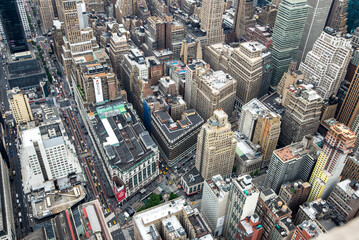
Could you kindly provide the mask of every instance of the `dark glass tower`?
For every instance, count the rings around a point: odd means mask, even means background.
[[[1,17],[4,30],[10,49],[11,53],[14,53],[28,50],[28,47],[25,35],[24,30],[19,12],[18,6],[16,0],[0,0],[0,17]]]

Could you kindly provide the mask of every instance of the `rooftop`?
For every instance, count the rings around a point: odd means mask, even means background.
[[[341,189],[344,192],[351,197],[355,199],[358,199],[359,197],[359,183],[355,180],[346,179],[338,183],[336,187]]]
[[[178,140],[181,137],[185,135],[190,133],[193,129],[198,127],[202,125],[204,121],[198,113],[194,110],[185,110],[182,115],[182,119],[175,122],[170,116],[166,110],[161,110],[156,112],[151,116],[156,125],[160,128],[162,133],[170,142]]]
[[[309,135],[308,135],[303,138],[303,141],[299,142],[293,143],[292,144],[287,146],[280,149],[275,150],[273,153],[277,155],[280,160],[284,162],[287,162],[301,158],[305,155],[308,154],[316,154],[319,149],[312,141],[313,137]]]
[[[200,79],[206,83],[212,90],[220,92],[219,91],[230,85],[235,81],[230,75],[225,73],[221,70],[219,71],[211,71],[208,73],[200,76]]]
[[[212,179],[210,179],[206,180],[207,184],[211,187],[211,189],[218,199],[221,200],[229,193],[230,187],[230,179],[227,179],[225,182],[223,179],[220,175],[215,175],[217,176],[213,176]]]
[[[196,168],[195,167],[193,168],[187,172],[181,177],[186,183],[189,187],[204,182],[204,180],[203,178]]]
[[[259,192],[255,186],[252,182],[252,178],[248,175],[244,175],[239,177],[238,178],[234,180],[238,183],[240,191],[244,192],[245,195],[249,196],[256,192]]]
[[[281,187],[287,190],[287,192],[291,194],[292,195],[294,195],[298,189],[305,188],[310,188],[311,186],[311,184],[300,179],[296,180],[295,181],[282,184],[282,186]]]
[[[205,235],[210,233],[211,231],[209,227],[205,221],[202,216],[197,209],[194,209],[194,213],[188,217],[189,220],[192,226],[193,227],[197,238],[200,237],[205,236]]]
[[[184,229],[179,221],[176,216],[172,216],[168,218],[162,220],[162,224],[164,227],[164,231],[166,231],[168,235],[169,235],[171,239],[175,239],[180,238],[186,236],[186,233]]]
[[[127,171],[145,159],[154,154],[157,150],[157,146],[153,141],[149,134],[145,129],[132,105],[120,100],[98,106],[94,109],[95,113],[92,120],[97,133],[97,136],[102,143],[109,160],[111,166],[117,168],[121,171]]]
[[[328,231],[333,228],[337,226],[341,226],[344,225],[345,221],[343,217],[338,213],[332,205],[327,203],[326,201],[321,199],[318,199],[311,202],[307,202],[300,206],[300,209],[308,216],[310,220],[317,220],[319,224],[320,224]]]
[[[259,100],[264,104],[264,105],[272,111],[278,114],[283,116],[285,109],[285,108],[281,103],[281,99],[278,93],[276,92],[273,93],[269,95],[265,96]]]
[[[270,211],[275,217],[276,218],[281,218],[286,215],[291,213],[291,211],[282,199],[271,189],[266,189],[260,193],[260,198],[265,204]]]
[[[297,226],[301,231],[305,231],[311,238],[319,237],[318,236],[323,233],[322,231],[315,221],[310,220],[306,220],[301,223],[301,224]]]
[[[144,211],[136,213],[133,217],[133,221],[137,226],[139,233],[143,240],[149,240],[156,239],[152,233],[158,231],[153,227],[152,223],[159,220],[163,219],[172,214],[174,214],[184,210],[185,198],[183,197],[179,197],[170,202],[166,202],[162,204]],[[151,228],[152,225],[152,230]]]

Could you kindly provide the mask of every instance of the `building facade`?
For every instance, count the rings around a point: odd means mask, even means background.
[[[42,23],[42,28],[43,32],[47,32],[47,31],[51,30],[53,23],[54,18],[55,18],[54,14],[53,1],[51,0],[38,0],[39,10]]]
[[[14,94],[10,93],[9,95],[8,93],[8,98],[11,110],[17,124],[25,123],[33,120],[33,115],[30,107],[29,102],[27,95],[20,93],[16,93]]]
[[[347,127],[343,124],[338,124],[331,127],[325,138],[324,145],[315,166],[310,178],[309,182],[312,186],[311,192],[308,198],[308,201],[312,201],[319,198],[326,199],[339,181],[340,179],[340,175],[344,167],[345,162],[348,154],[352,152],[356,138],[355,134]]]
[[[235,156],[235,151],[237,142],[234,138],[234,134],[231,129],[231,125],[228,121],[228,115],[221,109],[214,110],[214,115],[204,124],[198,136],[196,158],[195,165],[205,180],[208,179],[218,174],[225,176],[232,173],[233,164]]]
[[[287,70],[291,60],[296,57],[297,51],[301,40],[307,17],[308,10],[308,6],[305,1],[283,0],[279,5],[278,12],[274,26],[272,38],[271,51],[273,58],[273,72],[271,82],[271,87],[275,89],[279,82],[284,72]]]
[[[224,1],[222,0],[204,0],[202,3],[200,21],[201,19],[201,29],[206,32],[206,33],[208,40],[208,45],[225,42],[224,41],[224,35],[222,27],[222,17],[224,10]]]
[[[254,13],[254,9],[255,5],[254,5],[252,0],[237,0],[236,3],[235,11],[236,11],[234,19],[234,24],[235,36],[237,41],[240,41],[242,37],[245,33],[247,27],[253,27],[255,24]]]
[[[302,71],[305,77],[305,83],[310,83],[317,86],[316,90],[323,99],[328,99],[332,94],[336,94],[340,86],[340,84],[344,79],[352,51],[350,42],[351,40],[336,33],[331,29],[326,28],[321,34],[313,46],[312,50],[308,52],[305,61],[300,64],[299,70]]]
[[[308,182],[304,182],[303,180],[299,179],[294,181],[282,184],[278,195],[282,198],[295,215],[298,210],[300,205],[301,205],[306,202],[310,192],[311,186]]]
[[[348,28],[347,24],[348,16],[347,10],[348,6],[348,1],[346,0],[340,1],[342,0],[334,0],[332,4],[330,12],[327,21],[326,26],[330,27],[336,31],[344,33],[344,34],[347,33],[347,28]]]

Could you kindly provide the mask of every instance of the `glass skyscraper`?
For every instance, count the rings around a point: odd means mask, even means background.
[[[275,89],[279,82],[283,74],[287,69],[292,59],[296,57],[297,52],[302,36],[304,27],[306,22],[308,11],[308,5],[306,4],[306,0],[284,0],[280,3],[273,31],[271,49],[273,60],[273,72],[271,82],[271,88]]]

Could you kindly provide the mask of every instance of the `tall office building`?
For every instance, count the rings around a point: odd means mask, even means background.
[[[227,208],[227,212],[225,218],[224,232],[224,236],[228,239],[235,239],[238,224],[242,220],[253,215],[254,214],[260,192],[254,185],[252,182],[252,178],[248,175],[244,175],[232,180],[233,181],[230,188]]]
[[[289,88],[288,94],[283,105],[286,105],[286,110],[283,116],[282,121],[282,125],[281,132],[279,140],[281,146],[286,146],[294,142],[298,142],[306,135],[315,133],[319,125],[319,121],[321,114],[322,103],[322,99],[312,87],[308,85],[303,85],[295,86],[291,85]]]
[[[208,39],[207,45],[211,45],[216,43],[220,43],[224,42],[224,35],[222,25],[222,17],[224,10],[224,0],[203,0],[201,10],[201,14],[200,18],[201,22],[201,29],[205,31]]]
[[[359,64],[356,69],[355,74],[350,84],[350,86],[339,111],[337,118],[338,121],[345,124],[346,126],[351,127],[357,115],[359,108]]]
[[[245,104],[254,98],[258,97],[261,85],[262,75],[262,50],[260,46],[264,46],[256,42],[245,42],[240,44],[239,48],[235,48],[230,59],[229,68],[229,73],[237,82],[237,98],[242,103],[240,104]]]
[[[85,3],[81,0],[63,0],[62,3],[61,8],[64,18],[64,28],[65,30],[64,45],[62,45],[62,57],[63,64],[68,81],[71,82],[72,57],[77,56],[81,56],[86,54],[91,53],[99,48],[97,44],[96,39],[93,34],[93,31],[88,22],[88,13],[83,9],[86,9]]]
[[[31,32],[27,18],[23,0],[0,0],[0,16],[3,30],[11,53],[21,52],[28,50],[26,38],[31,37]]]
[[[276,148],[280,134],[281,128],[281,116],[274,112],[269,111],[265,112],[260,112],[258,116],[256,125],[253,136],[252,141],[255,145],[260,145],[260,149],[263,156],[263,161],[262,166],[267,164],[271,157],[273,152]]]
[[[244,34],[248,26],[249,27],[253,27],[255,24],[254,13],[254,9],[253,0],[238,0],[236,1],[237,5],[235,9],[236,13],[235,12],[234,27],[236,39],[238,42]]]
[[[117,77],[119,80],[121,77],[121,68],[122,70],[121,63],[122,61],[125,53],[126,55],[129,51],[129,48],[127,38],[125,35],[113,34],[110,39],[109,58],[110,56],[112,66]]]
[[[8,93],[8,98],[10,106],[11,109],[14,117],[17,124],[25,123],[33,120],[33,117],[29,103],[28,96],[21,93],[14,93],[10,92],[12,93]]]
[[[234,138],[234,134],[231,129],[231,125],[228,121],[228,116],[221,108],[214,111],[213,117],[209,118],[207,122],[203,125],[201,130],[198,135],[196,159],[195,165],[199,172],[200,172],[204,179],[209,179],[218,174],[225,176],[231,174],[235,155],[236,144],[237,142]]]
[[[271,82],[271,87],[275,89],[279,82],[283,74],[287,69],[292,59],[296,57],[297,51],[301,40],[307,17],[308,7],[306,4],[306,0],[284,0],[280,3],[273,31],[271,49],[273,60],[273,72]]]
[[[302,141],[294,143],[290,145],[274,151],[272,157],[268,170],[264,184],[265,187],[270,188],[277,192],[280,190],[281,185],[287,182],[291,182],[298,179],[302,179],[304,181],[308,181],[313,168],[316,162],[317,157],[317,153],[320,149],[313,141],[313,137],[309,135],[303,138]]]
[[[211,70],[194,78],[191,84],[191,105],[201,116],[205,120],[211,117],[214,111],[219,108],[222,108],[226,114],[230,116],[232,113],[235,99],[237,82],[228,74],[226,74],[222,71],[218,71],[214,72]]]
[[[305,61],[300,64],[299,69],[304,74],[306,83],[310,83],[317,86],[316,90],[323,99],[328,99],[332,94],[336,94],[340,86],[340,84],[344,79],[352,51],[350,42],[352,41],[339,33],[335,33],[332,29],[326,28],[321,34],[315,43],[312,50],[308,52]]]
[[[348,12],[347,14],[348,0],[334,0],[332,4],[330,12],[327,21],[326,26],[330,27],[331,28],[335,31],[346,33],[348,28],[347,23],[348,17],[347,19]]]
[[[308,182],[305,182],[300,179],[295,180],[295,181],[282,184],[278,195],[282,198],[295,215],[298,210],[300,205],[304,204],[306,201],[310,192],[311,186]]]
[[[356,138],[355,134],[347,127],[343,124],[338,124],[331,127],[325,138],[324,145],[316,163],[316,164],[309,181],[312,185],[312,189],[307,201],[312,201],[319,198],[326,199],[337,183],[339,182],[341,173],[344,167],[345,162],[348,154],[352,152]]]
[[[204,181],[203,187],[203,191],[201,205],[201,212],[204,218],[208,224],[212,231],[214,236],[220,236],[223,234],[224,222],[227,212],[228,199],[229,195],[230,186],[230,182],[225,181],[220,175],[215,175],[209,179]]]
[[[53,4],[52,0],[38,0],[38,4],[40,12],[40,17],[42,22],[41,26],[44,33],[45,33],[51,29],[53,25],[53,21],[55,17],[54,12]]]
[[[341,174],[342,176],[342,180],[348,179],[353,180],[359,181],[359,160],[357,154],[353,155],[355,156],[348,156],[346,163],[343,170]]]
[[[305,58],[307,54],[312,48],[316,40],[317,40],[324,28],[329,11],[332,0],[307,0],[307,5],[309,6],[307,19],[305,24],[303,33],[296,58],[298,63],[302,62]]]
[[[115,12],[116,18],[119,23],[123,23],[123,17],[133,15],[135,14],[137,10],[141,3],[143,3],[146,1],[136,0],[116,0],[115,3]]]

